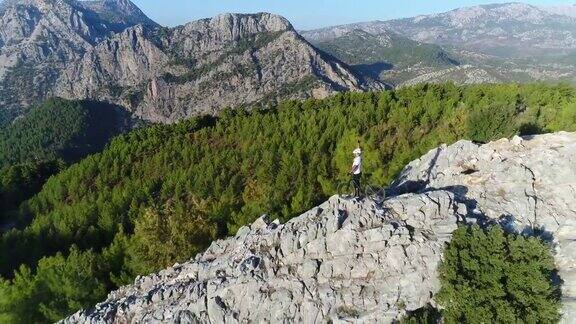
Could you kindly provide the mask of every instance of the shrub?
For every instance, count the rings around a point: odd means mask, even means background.
[[[413,311],[408,312],[408,314],[400,320],[400,324],[435,324],[439,322],[441,318],[441,313],[430,305],[426,305],[426,306]]]
[[[539,238],[528,238],[514,234],[506,234],[498,225],[485,230],[475,225],[471,227],[461,227],[455,231],[453,238],[444,253],[445,259],[440,267],[441,289],[437,297],[439,304],[444,308],[443,315],[447,323],[553,323],[559,321],[559,290],[552,280],[555,270],[553,258],[550,248]]]

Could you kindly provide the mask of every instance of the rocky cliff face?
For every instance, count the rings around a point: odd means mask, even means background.
[[[55,93],[64,97],[82,97],[103,99],[121,104],[145,119],[162,122],[171,122],[197,114],[213,114],[223,107],[293,98],[323,97],[338,91],[348,90],[355,91],[383,88],[379,83],[365,83],[359,79],[343,64],[320,53],[297,34],[286,19],[272,14],[240,15],[225,14],[211,19],[194,22],[172,29],[152,29],[139,26],[129,29],[97,45],[79,61],[65,71],[56,84]]]
[[[8,0],[0,8],[0,107],[16,115],[23,109],[48,97],[58,96],[70,99],[86,99],[101,100],[121,105],[144,119],[160,122],[171,122],[197,114],[215,113],[226,106],[236,106],[292,98],[323,97],[335,92],[345,90],[355,91],[384,88],[381,83],[361,80],[346,65],[318,51],[297,34],[286,19],[272,14],[239,15],[228,14],[187,24],[174,28],[160,28],[128,0],[77,1],[73,0]]]
[[[0,105],[1,109],[8,110],[11,115],[18,115],[20,110],[49,97],[54,95],[53,85],[60,75],[71,63],[81,59],[86,52],[99,42],[108,37],[135,24],[153,25],[154,23],[133,8],[128,13],[128,8],[124,7],[125,11],[116,11],[106,14],[102,11],[94,10],[96,2],[90,2],[91,6],[72,0],[6,0],[1,4],[0,11]],[[108,0],[101,2],[111,6],[124,3],[127,0]]]
[[[342,321],[391,322],[408,310],[413,310],[433,301],[433,295],[438,291],[437,266],[441,259],[444,246],[459,223],[499,223],[508,230],[543,236],[555,244],[555,256],[563,283],[563,320],[569,323],[575,314],[576,306],[573,301],[576,293],[574,236],[576,224],[576,204],[573,198],[576,191],[576,134],[559,133],[532,137],[505,139],[484,145],[463,141],[450,146],[441,146],[408,165],[389,191],[394,194],[380,206],[368,201],[356,202],[335,197],[288,223],[269,222],[264,216],[249,227],[241,228],[236,237],[214,242],[208,250],[188,262],[149,276],[138,278],[135,283],[110,294],[107,300],[91,310],[78,312],[63,322],[70,323],[202,322],[285,321],[311,322]]]

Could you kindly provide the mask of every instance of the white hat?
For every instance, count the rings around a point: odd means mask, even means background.
[[[353,152],[353,154],[358,155],[362,154],[362,150],[360,148],[356,148]]]

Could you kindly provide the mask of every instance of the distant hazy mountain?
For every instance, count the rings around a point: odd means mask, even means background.
[[[550,51],[565,51],[576,48],[576,18],[569,16],[575,12],[572,6],[566,7],[544,8],[518,3],[508,3],[470,7],[458,9],[444,13],[395,20],[370,22],[332,27],[306,32],[302,34],[308,39],[316,41],[324,41],[333,39],[355,29],[361,29],[370,33],[379,34],[388,31],[392,31],[417,41],[442,45],[462,47],[504,57],[524,57],[536,54],[550,54]]]
[[[353,67],[357,71],[376,79],[385,78],[382,72],[414,68],[441,68],[457,66],[461,64],[440,46],[417,42],[389,31],[373,34],[361,29],[355,29],[333,39],[313,43],[319,48],[337,57]],[[385,80],[392,83],[396,80]]]
[[[381,80],[397,84],[403,84],[424,81],[436,81],[453,80],[459,82],[491,82],[547,80],[576,80],[574,69],[570,62],[574,61],[576,45],[576,29],[575,6],[557,7],[539,7],[518,3],[508,3],[462,8],[444,13],[385,21],[377,21],[337,26],[302,32],[304,37],[334,55],[346,61],[350,53],[368,52],[381,54],[392,49],[397,53],[403,53],[401,62],[381,76]],[[443,52],[442,57],[448,57],[460,63],[460,66],[435,66],[428,61],[429,55],[422,57],[413,56],[407,59],[414,50],[403,41],[395,45],[386,44],[375,47],[374,41],[358,42],[352,47],[346,46],[350,33],[357,33],[358,29],[374,36],[386,34],[398,34],[420,44],[420,49],[426,48],[426,52]],[[382,55],[380,62],[389,62],[400,55]],[[366,59],[363,63],[355,60],[354,64],[366,64],[372,62],[372,57]]]
[[[480,6],[459,9],[440,14],[388,21],[384,23],[386,27],[418,41],[462,47],[504,57],[527,57],[535,55],[546,55],[555,54],[576,48],[576,18],[552,13],[542,8],[520,3],[511,3]]]
[[[339,61],[318,51],[300,36],[285,18],[269,14],[242,15],[229,14],[194,22],[174,28],[161,28],[147,17],[129,0],[80,1],[70,0],[8,0],[0,10],[0,104],[3,120],[9,120],[31,105],[54,95],[70,99],[84,99],[99,100],[121,105],[141,117],[152,121],[169,122],[197,114],[214,113],[223,107],[243,105],[289,98],[323,97],[336,91],[380,89],[384,86],[377,82],[363,80]]]
[[[576,4],[572,4],[574,5],[563,5],[555,6],[543,7],[542,9],[554,14],[563,15],[572,17],[576,17]]]

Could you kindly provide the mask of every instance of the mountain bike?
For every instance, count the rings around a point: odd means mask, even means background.
[[[363,187],[365,188],[360,188],[360,195],[368,198],[375,202],[375,203],[380,204],[385,200],[386,196],[386,192],[385,188],[381,188],[370,184],[368,184]],[[354,180],[349,180],[339,184],[337,188],[337,192],[340,197],[347,199],[353,198],[355,193]]]

